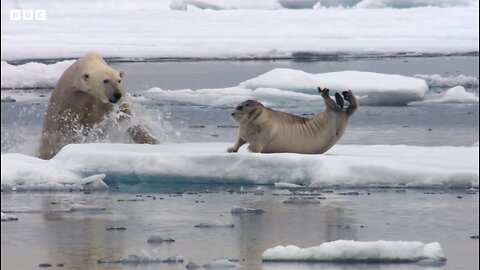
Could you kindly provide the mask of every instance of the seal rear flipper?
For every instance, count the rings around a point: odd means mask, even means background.
[[[342,109],[344,108],[344,100],[340,94],[339,93],[335,93],[335,99],[338,106]]]
[[[346,100],[351,104],[347,107],[346,112],[349,114],[347,115],[351,115],[357,110],[358,106],[356,99],[351,90],[347,91],[341,92],[345,100]]]

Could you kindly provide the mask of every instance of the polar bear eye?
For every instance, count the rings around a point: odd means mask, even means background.
[[[107,84],[107,83],[111,82],[107,79],[106,79],[102,81],[104,82],[103,83]]]

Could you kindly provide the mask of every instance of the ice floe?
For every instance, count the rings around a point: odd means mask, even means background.
[[[337,92],[352,90],[362,105],[405,105],[413,101],[422,100],[425,94],[428,90],[428,86],[424,80],[400,75],[393,75],[370,72],[350,71],[333,72],[317,74],[312,74],[297,70],[278,68],[257,77],[241,83],[240,86],[248,89],[267,88],[272,88],[291,91],[315,94],[317,87],[325,87]]]
[[[478,187],[479,179],[479,146],[465,147],[455,147],[449,146],[433,147],[394,145],[336,145],[324,155],[307,155],[283,153],[277,154],[262,154],[248,153],[243,147],[238,154],[225,153],[230,143],[167,143],[158,145],[108,144],[73,144],[65,146],[52,160],[47,161],[19,154],[1,154],[1,180],[2,190],[82,190],[92,182],[91,178],[84,178],[83,175],[94,175],[97,180],[108,184],[110,174],[117,181],[124,180],[170,182],[174,179],[179,183],[250,183],[261,184],[290,183],[313,187],[430,187],[453,188]]]
[[[479,77],[467,76],[463,75],[443,77],[437,74],[428,75],[424,74],[417,74],[412,77],[426,80],[427,84],[431,87],[442,87],[444,88],[458,86],[463,86],[469,88],[479,87]]]
[[[442,96],[438,98],[434,98],[427,100],[423,102],[430,103],[479,103],[479,97],[473,93],[469,92],[467,92],[463,86],[456,86],[447,90]]]
[[[327,242],[317,246],[305,248],[301,248],[292,245],[284,246],[279,246],[265,250],[262,256],[262,261],[294,261],[317,262],[373,262],[392,263],[428,261],[447,261],[440,244],[436,242],[425,244],[421,242],[407,241],[372,241],[362,242],[350,240],[338,240],[331,242]]]
[[[165,259],[162,259],[158,256],[152,252],[149,252],[145,250],[141,250],[140,254],[131,254],[126,257],[118,259],[114,259],[102,258],[97,260],[97,264],[148,264],[171,263],[183,263],[184,260],[182,256],[180,255],[171,256]]]
[[[3,61],[1,63],[1,88],[54,88],[61,75],[75,60],[65,60],[67,61],[62,61],[52,64],[47,64],[32,62],[20,65],[13,65]]]
[[[63,162],[59,162],[52,160],[48,161],[25,155],[13,153],[11,154],[1,154],[1,184],[2,190],[14,190],[18,191],[35,190],[39,191],[56,190],[104,190],[109,187],[102,181],[106,174],[96,174],[85,178],[78,174],[71,171],[63,165]]]

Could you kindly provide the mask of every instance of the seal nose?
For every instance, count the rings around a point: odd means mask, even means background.
[[[114,103],[118,102],[118,101],[122,96],[122,94],[117,90],[115,90],[113,94],[109,97],[109,101],[112,103]]]

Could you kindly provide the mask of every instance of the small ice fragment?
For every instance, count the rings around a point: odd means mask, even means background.
[[[191,261],[187,263],[186,268],[187,269],[191,270],[200,268],[201,266],[197,264],[194,262]]]
[[[108,187],[103,180],[105,178],[106,174],[96,174],[98,175],[94,175],[81,179],[80,183],[83,185],[83,190],[90,191],[97,191],[108,190]]]
[[[157,244],[165,242],[174,242],[175,240],[169,237],[164,237],[166,238],[159,236],[152,236],[148,238],[147,243],[153,244]]]
[[[109,227],[105,229],[108,230],[114,230],[121,231],[128,230],[124,227]]]
[[[319,204],[320,202],[321,201],[316,198],[312,197],[292,197],[282,203],[289,204]]]
[[[78,204],[77,204],[73,206],[69,209],[69,212],[79,212],[86,211],[84,212],[97,211],[105,211],[106,209],[105,207],[88,205]]]
[[[2,222],[7,221],[17,221],[18,219],[17,217],[8,215],[3,213],[2,211],[1,213],[1,220]]]
[[[246,214],[260,214],[265,212],[264,210],[260,209],[248,208],[239,206],[235,206],[231,209],[230,213],[235,215]]]
[[[222,258],[224,259],[217,259],[213,261],[203,265],[204,268],[211,269],[220,269],[231,268],[235,268],[239,266],[237,263],[232,262],[226,258]]]
[[[301,188],[305,188],[305,186],[289,183],[274,183],[274,188],[277,189],[290,189]]]
[[[171,256],[161,262],[165,263],[183,263],[184,261],[183,257],[180,255],[174,255],[176,256]]]
[[[208,223],[201,223],[199,224],[194,226],[194,227],[199,228],[233,228],[234,226],[235,225],[230,222],[226,222],[214,221],[216,222]]]
[[[290,191],[285,189],[286,190],[277,190],[273,192],[273,195],[285,195],[290,196],[288,195],[293,195],[293,192]]]

